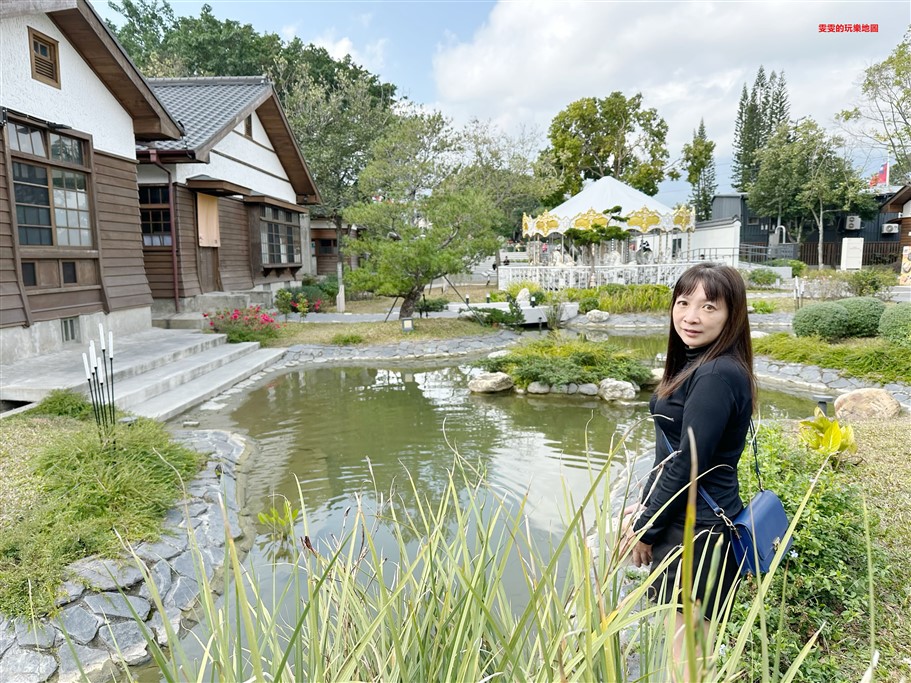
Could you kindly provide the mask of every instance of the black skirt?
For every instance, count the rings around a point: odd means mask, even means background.
[[[726,525],[720,523],[712,526],[696,525],[694,532],[693,585],[693,599],[706,619],[712,619],[717,607],[719,615],[729,598],[737,590],[740,572],[731,547],[730,532]],[[671,562],[663,573],[658,576],[650,587],[650,597],[653,601],[662,603],[681,602],[683,593],[675,589],[682,577],[680,569],[682,553]],[[652,553],[653,566],[657,566],[669,555],[682,546],[684,529],[682,523],[669,525],[663,537],[653,544]],[[710,576],[712,555],[719,540],[721,544],[719,563],[715,576]]]

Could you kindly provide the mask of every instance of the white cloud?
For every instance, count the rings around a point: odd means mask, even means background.
[[[316,45],[325,48],[334,59],[342,59],[347,55],[351,56],[352,61],[370,71],[375,73],[381,70],[385,65],[388,42],[384,37],[365,44],[362,49],[356,48],[350,37],[336,37],[334,31],[329,31],[311,41]]]
[[[887,2],[816,2],[802,1],[635,3],[593,2],[518,2],[500,0],[470,42],[458,42],[447,36],[433,59],[439,107],[460,122],[474,116],[490,119],[508,129],[530,123],[545,131],[555,113],[579,97],[603,97],[618,89],[628,96],[642,91],[645,105],[656,108],[669,124],[668,146],[674,159],[703,117],[709,136],[717,142],[717,158],[730,158],[735,115],[742,85],[751,85],[758,67],[786,73],[793,117],[811,115],[824,125],[830,125],[834,114],[849,105],[858,95],[856,84],[864,68],[888,55],[908,27],[907,4]],[[879,23],[879,33],[819,33],[819,23]],[[719,181],[726,182],[729,170],[719,168]]]
[[[296,24],[289,24],[287,25],[283,25],[280,30],[280,34],[286,41],[290,41],[297,35],[298,25]]]

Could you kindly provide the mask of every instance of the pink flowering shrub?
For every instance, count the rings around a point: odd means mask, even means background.
[[[210,314],[203,314],[209,321],[210,329],[215,332],[227,335],[227,341],[231,343],[255,341],[260,342],[277,338],[281,328],[281,324],[259,306],[251,306],[244,309],[222,309]]]

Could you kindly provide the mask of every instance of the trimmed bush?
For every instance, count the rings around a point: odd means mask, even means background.
[[[419,313],[440,312],[445,311],[449,302],[446,298],[438,297],[440,298],[424,298],[418,301],[414,309]]]
[[[845,274],[846,285],[851,293],[856,297],[876,296],[889,299],[893,285],[896,283],[896,277],[889,269],[875,268],[866,268]]]
[[[833,302],[823,302],[809,305],[797,311],[794,316],[792,326],[797,337],[816,336],[831,342],[843,339],[849,335],[850,324],[850,317],[847,310],[842,306]]]
[[[583,315],[593,310],[598,309],[599,299],[594,296],[587,296],[579,301],[579,314]]]
[[[884,301],[871,297],[857,297],[838,301],[837,303],[846,309],[849,315],[849,324],[848,337],[873,337],[877,336],[881,316],[886,307]]]
[[[774,259],[766,262],[765,265],[772,267],[791,267],[793,277],[803,277],[808,268],[807,264],[802,261],[795,259]]]
[[[748,283],[752,286],[762,288],[768,288],[774,286],[779,279],[777,274],[773,271],[767,268],[758,268],[749,271],[748,278]]]
[[[887,307],[880,319],[878,331],[880,337],[905,348],[911,348],[911,303],[901,303]]]

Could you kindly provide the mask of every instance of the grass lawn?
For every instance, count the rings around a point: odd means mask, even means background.
[[[400,321],[392,318],[387,322],[345,323],[299,323],[289,322],[283,327],[279,338],[268,342],[267,346],[284,347],[300,344],[334,344],[339,343],[337,338],[343,336],[347,337],[358,336],[362,338],[361,344],[370,345],[396,344],[403,341],[445,339],[482,336],[497,333],[497,329],[482,326],[476,323],[452,318],[438,318],[414,319],[414,332],[402,333]]]
[[[847,477],[861,487],[870,511],[880,519],[880,532],[872,542],[884,554],[886,566],[879,573],[876,593],[876,645],[882,656],[876,679],[896,682],[911,678],[911,580],[908,575],[911,564],[911,464],[911,417],[904,416],[892,421],[857,423],[854,427],[862,464],[845,469]],[[863,670],[859,663],[855,676],[846,675],[846,680],[858,680]]]

